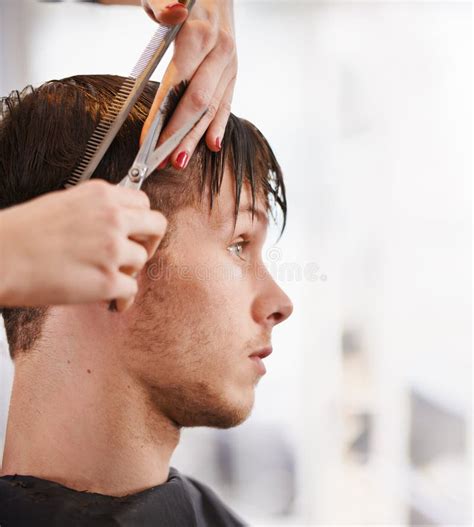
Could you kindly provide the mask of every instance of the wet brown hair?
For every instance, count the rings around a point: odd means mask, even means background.
[[[21,92],[14,92],[0,101],[0,209],[19,204],[46,193],[61,189],[82,155],[88,139],[106,112],[125,79],[119,76],[107,75],[79,75],[59,80],[50,81],[37,88],[28,87]],[[285,226],[287,210],[285,189],[281,169],[266,139],[252,123],[231,114],[222,141],[222,149],[216,153],[210,151],[202,138],[185,172],[170,168],[159,171],[148,178],[143,187],[149,196],[153,208],[160,210],[170,219],[175,211],[207,195],[212,209],[214,198],[220,191],[225,166],[229,166],[235,182],[235,217],[238,211],[242,186],[249,185],[254,207],[257,199],[263,199],[270,214],[276,219],[277,215],[282,214],[282,232]],[[127,172],[138,150],[141,130],[154,98],[159,83],[149,82],[93,175],[117,184]],[[47,308],[20,308],[3,308],[5,325],[11,356],[31,348],[39,337]],[[174,109],[185,88],[184,84],[177,88],[170,102],[170,112]]]

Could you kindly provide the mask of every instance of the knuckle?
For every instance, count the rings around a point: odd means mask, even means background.
[[[80,192],[83,197],[93,200],[98,206],[102,206],[106,203],[111,202],[111,189],[112,185],[101,179],[94,179],[86,182],[77,186],[78,196]]]
[[[213,102],[210,103],[207,109],[207,112],[205,117],[209,120],[213,120],[217,113],[218,108],[214,100]]]
[[[156,215],[156,220],[157,234],[160,236],[164,234],[166,230],[168,225],[168,221],[166,217],[161,213],[157,211],[155,211]]]
[[[119,262],[120,254],[120,245],[119,241],[117,237],[110,237],[105,241],[103,245],[105,262],[105,267],[110,270],[116,268]]]
[[[194,111],[201,111],[208,107],[210,101],[210,97],[208,92],[204,89],[198,89],[191,92],[190,96],[190,100]]]
[[[222,52],[228,55],[232,55],[235,50],[235,42],[233,37],[228,31],[221,29],[218,34],[218,40],[220,49],[221,48]]]
[[[195,42],[201,50],[210,50],[214,45],[216,41],[217,35],[216,31],[211,23],[207,21],[200,21],[195,24],[194,28],[193,35]]]
[[[105,180],[101,179],[94,179],[89,182],[89,189],[96,195],[97,195],[102,198],[106,198],[110,195],[111,185],[106,182]]]
[[[221,109],[227,113],[230,113],[231,111],[231,103],[229,100],[225,100],[221,102]]]
[[[119,230],[123,227],[123,221],[121,208],[117,205],[113,203],[109,203],[104,209],[105,219],[107,226],[111,228],[113,232],[114,231]]]
[[[143,205],[147,208],[150,208],[150,201],[149,197],[143,190],[139,190],[138,192],[141,200],[143,201]]]

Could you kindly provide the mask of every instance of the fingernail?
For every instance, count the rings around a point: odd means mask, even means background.
[[[176,9],[178,7],[184,8],[185,6],[182,4],[178,2],[174,3],[173,3],[166,6],[166,9],[171,9],[169,10]]]
[[[176,162],[179,168],[184,169],[187,165],[189,157],[187,152],[183,151],[179,153],[176,159]]]
[[[168,156],[162,161],[158,167],[159,170],[164,169],[168,164],[170,157],[171,156]]]
[[[220,137],[217,137],[215,141],[215,144],[216,148],[220,150],[221,148],[221,141]]]

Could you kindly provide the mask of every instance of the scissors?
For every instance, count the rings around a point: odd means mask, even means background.
[[[72,172],[63,185],[68,188],[87,180],[91,177],[146,86],[152,74],[162,59],[168,48],[175,39],[183,24],[175,26],[160,25],[144,50],[129,76],[125,79],[120,89],[110,104],[107,112],[101,119],[88,141],[83,154]],[[154,152],[155,147],[163,126],[168,93],[159,110],[153,120],[152,124],[140,149],[133,165],[120,185],[139,189],[145,178],[149,176],[172,151],[199,120],[205,112],[192,119],[166,141]],[[196,0],[187,0],[186,5],[189,13]]]
[[[190,119],[177,131],[172,135],[157,148],[155,146],[161,133],[166,116],[165,113],[169,97],[172,90],[170,90],[166,96],[157,112],[134,161],[126,176],[120,181],[119,186],[129,188],[133,188],[139,190],[147,177],[160,166],[161,163],[172,153],[182,140],[197,123],[207,111],[207,109]]]

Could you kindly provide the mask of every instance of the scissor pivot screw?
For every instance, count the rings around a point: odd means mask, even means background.
[[[135,168],[134,168],[130,170],[129,175],[130,179],[135,182],[139,181],[141,178],[141,172],[139,169]]]

